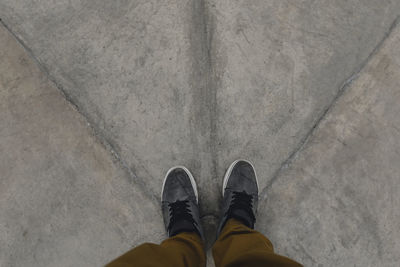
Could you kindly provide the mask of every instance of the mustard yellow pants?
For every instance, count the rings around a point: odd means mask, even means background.
[[[229,219],[218,239],[213,246],[212,251],[216,267],[241,267],[245,266],[258,267],[297,267],[302,265],[288,258],[275,254],[271,242],[264,236],[260,233],[247,227],[235,219]],[[159,267],[163,266],[186,267],[206,267],[206,257],[202,240],[196,233],[181,233],[162,242],[160,245],[148,243],[142,244],[116,259],[107,265],[107,267]]]

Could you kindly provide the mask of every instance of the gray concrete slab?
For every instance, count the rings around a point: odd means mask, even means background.
[[[400,1],[358,1],[281,1],[244,1],[214,0],[210,8],[213,18],[210,28],[214,30],[212,48],[216,71],[217,117],[217,140],[218,178],[230,162],[238,157],[245,157],[253,160],[261,177],[260,185],[263,189],[274,176],[282,164],[299,145],[332,102],[345,82],[362,67],[365,61],[383,38],[400,12]]]
[[[229,163],[239,157],[249,158],[255,163],[263,190],[258,228],[272,239],[278,251],[310,266],[396,266],[398,203],[398,151],[397,120],[398,56],[395,44],[399,35],[397,31],[381,46],[400,12],[400,2],[395,0],[281,1],[123,1],[22,1],[0,0],[0,17],[6,26],[25,46],[25,53],[2,28],[0,36],[0,85],[1,211],[0,219],[0,266],[55,266],[83,265],[97,266],[144,241],[160,241],[164,236],[157,200],[165,171],[174,164],[184,164],[192,170],[199,185],[202,214],[210,242],[217,218],[222,176]],[[341,95],[343,88],[373,59],[345,95]],[[339,96],[339,101],[314,133],[314,128]],[[34,57],[41,69],[31,62]],[[286,170],[294,157],[296,161]]]
[[[382,48],[340,98],[318,127],[307,143],[297,154],[290,166],[282,171],[274,183],[263,193],[267,203],[261,207],[258,227],[271,238],[277,250],[298,260],[308,266],[399,266],[400,236],[400,194],[400,116],[400,51],[398,47],[400,40],[400,27],[397,27]]]
[[[132,178],[97,140],[86,121],[63,96],[39,69],[26,52],[4,28],[0,26],[0,201],[0,266],[101,266],[136,244],[146,241],[158,242],[165,237],[163,222],[153,218],[162,218],[158,203],[146,196],[134,182]]]
[[[170,166],[177,164],[184,164],[194,169],[194,165],[199,165],[208,155],[200,149],[207,140],[207,122],[209,118],[203,117],[199,109],[197,119],[192,116],[195,109],[201,107],[201,99],[193,97],[192,91],[198,91],[205,87],[202,81],[202,75],[194,75],[195,60],[202,60],[202,37],[195,25],[204,23],[192,21],[202,18],[194,13],[197,5],[188,1],[144,1],[61,1],[57,2],[41,1],[18,5],[10,1],[1,1],[1,17],[9,26],[28,46],[69,98],[97,129],[106,140],[123,158],[139,179],[145,182],[154,195],[160,195],[163,175]]]
[[[159,195],[163,173],[172,165],[185,164],[193,171],[199,183],[203,214],[209,215],[211,222],[218,213],[217,202],[223,172],[229,163],[238,157],[247,157],[255,162],[261,175],[261,186],[265,187],[285,160],[299,145],[305,136],[334,98],[343,83],[360,67],[371,52],[379,43],[400,11],[400,2],[391,0],[313,1],[157,1],[51,1],[17,2],[10,0],[1,0],[0,15],[8,26],[28,47],[67,96],[89,120],[132,170],[154,195]]]

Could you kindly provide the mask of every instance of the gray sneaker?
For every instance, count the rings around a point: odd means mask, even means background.
[[[167,173],[164,180],[161,196],[163,217],[165,226],[169,237],[174,236],[182,232],[196,232],[204,241],[204,236],[202,228],[200,224],[197,187],[193,176],[188,169],[182,166],[178,166],[170,169]]]
[[[245,225],[253,229],[254,229],[254,224],[256,220],[255,216],[257,211],[258,201],[258,183],[256,173],[254,167],[249,161],[240,159],[233,162],[228,169],[224,177],[222,193],[223,197],[222,212],[219,226],[217,230],[217,235],[218,237],[229,218],[234,218],[240,221]]]

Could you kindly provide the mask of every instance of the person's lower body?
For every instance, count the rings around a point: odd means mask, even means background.
[[[258,184],[256,174],[253,166],[250,162],[243,160],[237,160],[231,164],[226,173],[223,184],[223,200],[221,220],[217,232],[218,237],[212,249],[214,260],[216,267],[262,266],[279,267],[296,267],[302,265],[288,258],[275,254],[271,242],[262,234],[254,230],[255,217],[258,203]],[[146,266],[150,267],[169,266],[202,267],[206,266],[206,255],[204,249],[204,236],[199,217],[197,188],[192,174],[184,167],[179,166],[169,170],[164,181],[162,193],[162,208],[165,225],[169,237],[159,245],[150,243],[146,243],[135,248],[116,259],[106,266],[110,267]]]
[[[213,256],[216,267],[243,267],[241,266],[264,267],[269,266],[296,267],[301,265],[287,258],[274,253],[273,247],[271,243],[265,236],[234,219],[230,219],[224,227],[218,239],[215,243],[212,249]],[[177,235],[166,240],[159,245],[150,243],[143,244],[133,249],[107,265],[107,267],[126,267],[135,266],[158,267],[166,266],[187,267],[204,267],[206,263],[206,256],[203,247],[203,242],[199,235],[189,232],[185,232]]]

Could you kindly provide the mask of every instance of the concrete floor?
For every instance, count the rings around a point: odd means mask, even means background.
[[[396,0],[272,1],[192,1],[126,0],[108,1],[24,1],[0,0],[0,219],[0,266],[101,266],[130,248],[145,241],[159,242],[165,237],[159,205],[159,197],[164,172],[173,165],[184,164],[192,170],[199,185],[202,217],[207,233],[208,245],[212,244],[219,213],[220,188],[226,167],[236,158],[243,157],[253,161],[260,177],[261,199],[256,228],[269,237],[278,252],[309,266],[400,266],[400,260],[400,193],[400,49],[400,2]]]

